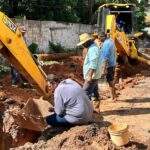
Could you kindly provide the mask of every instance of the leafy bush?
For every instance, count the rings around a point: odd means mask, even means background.
[[[50,51],[48,52],[53,53],[61,53],[65,51],[64,47],[62,46],[60,46],[62,45],[58,43],[56,44],[55,44],[50,41],[49,42],[49,49]]]
[[[9,72],[10,74],[10,67],[2,65],[0,65],[0,78],[5,77]]]
[[[28,46],[28,47],[30,51],[32,54],[36,54],[36,52],[38,49],[38,45],[35,43],[33,43]]]

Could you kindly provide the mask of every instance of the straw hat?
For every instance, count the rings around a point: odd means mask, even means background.
[[[26,31],[26,29],[24,25],[23,25],[19,26],[19,28],[20,32],[25,33]]]
[[[88,33],[84,33],[79,36],[80,42],[76,45],[78,46],[82,45],[86,42],[92,39]]]

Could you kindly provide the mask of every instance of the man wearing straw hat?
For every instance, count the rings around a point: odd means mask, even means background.
[[[97,113],[101,112],[100,111],[100,107],[99,109],[100,103],[98,88],[98,79],[100,79],[101,75],[101,65],[102,67],[101,58],[101,52],[98,46],[94,43],[92,39],[89,35],[90,34],[84,33],[79,36],[80,41],[77,45],[77,46],[81,46],[82,45],[83,47],[88,49],[87,54],[86,54],[83,66],[83,73],[85,82],[84,83],[83,88],[86,92],[89,97],[93,102],[94,110]]]

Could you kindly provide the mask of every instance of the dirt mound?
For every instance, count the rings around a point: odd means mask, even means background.
[[[38,98],[40,96],[36,91],[36,90],[29,88],[21,88],[23,87],[16,88],[11,86],[11,75],[9,75],[4,78],[0,79],[0,99],[3,100],[9,99],[14,100],[18,102],[25,102],[30,98]]]
[[[51,128],[47,129],[46,131],[46,135],[42,135],[44,136],[40,139],[39,139],[38,143],[34,144],[30,143],[27,143],[23,146],[15,148],[10,149],[13,150],[29,150],[27,149],[36,150],[46,150],[44,149],[51,150],[61,150],[59,149],[66,150],[79,150],[77,149],[84,150],[106,150],[104,149],[110,150],[114,149],[119,150],[134,150],[145,149],[148,147],[145,145],[131,140],[131,141],[128,145],[120,147],[115,146],[110,140],[108,132],[106,127],[105,126],[109,124],[107,123],[103,123],[99,125],[99,124],[94,123],[89,125],[79,126],[73,127],[69,129],[65,128],[63,129],[63,133],[60,133],[60,128],[56,128],[52,130]],[[132,139],[134,138],[132,137],[131,137]]]
[[[2,150],[7,150],[11,147],[16,147],[20,145],[20,146],[26,144],[24,143],[31,141],[29,142],[34,142],[36,141],[38,136],[40,135],[39,132],[32,131],[20,128],[15,122],[13,117],[9,113],[10,110],[15,109],[19,110],[22,107],[21,104],[18,104],[14,101],[3,100],[5,101],[1,102],[0,101],[0,105],[4,105],[3,110],[0,111],[0,118],[2,117],[2,119],[0,119],[0,148]]]
[[[61,78],[62,80],[68,78],[70,78],[76,81],[81,85],[82,85],[84,81],[83,79],[82,62],[82,58],[79,56],[72,56],[68,58],[62,62],[61,62],[57,64],[53,64],[49,66],[45,65],[42,67],[43,69],[46,73],[47,74],[55,74]]]
[[[1,124],[0,133],[0,149],[8,150],[11,147],[18,147],[16,148],[11,148],[14,150],[25,150],[29,149],[38,150],[46,150],[44,149],[53,150],[57,150],[61,149],[68,150],[73,149],[90,150],[107,149],[130,150],[147,149],[147,145],[150,143],[143,144],[141,143],[133,137],[130,137],[131,141],[127,146],[120,147],[116,147],[111,141],[108,133],[107,128],[109,124],[104,122],[99,123],[95,123],[88,125],[72,127],[71,129],[65,128],[50,128],[46,129],[44,133],[40,137],[38,141],[37,139],[39,136],[39,132],[36,132],[19,128],[19,127],[13,124],[11,116],[6,115],[6,119],[4,116],[6,108],[8,110],[9,106],[12,105],[13,101],[17,101],[18,103],[22,103],[26,102],[30,98],[37,98],[41,97],[39,96],[34,89],[15,88],[11,86],[11,77],[10,75],[0,80],[0,100],[2,103],[5,102],[8,104],[7,107],[0,103],[0,126]],[[62,80],[67,78],[71,78],[77,81],[81,85],[83,85],[84,79],[83,81],[82,66],[83,62],[82,57],[76,56],[72,56],[61,62],[48,66],[43,66],[44,71],[48,74],[54,73],[59,76]],[[133,76],[123,80],[123,82],[119,85],[117,87],[118,90],[121,90],[121,87],[125,88],[127,85],[132,87],[137,84],[139,80],[143,79],[143,76],[149,75],[149,66],[141,63],[138,66],[132,67],[131,66],[123,67],[124,77],[129,76]],[[9,121],[8,122],[8,132],[4,133],[2,129],[3,127],[3,120]],[[140,75],[134,76],[136,73],[140,73]],[[94,122],[97,122],[98,118],[97,116]],[[38,142],[36,143],[28,143],[30,142]],[[4,144],[7,147],[3,148]],[[24,146],[20,146],[24,144]],[[4,117],[5,119],[1,118]]]

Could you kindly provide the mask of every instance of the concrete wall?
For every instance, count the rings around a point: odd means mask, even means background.
[[[27,29],[27,35],[26,33],[27,41],[28,45],[29,45],[34,42],[35,43],[37,43],[41,52],[46,52],[49,48],[49,41],[50,41],[56,44],[57,43],[59,43],[66,48],[75,48],[77,43],[79,42],[79,35],[85,32],[89,33],[93,33],[94,29],[94,27],[90,25],[77,24],[69,23],[63,23],[52,21],[42,21],[24,20],[25,21],[20,20],[16,20],[16,23],[23,23]]]

